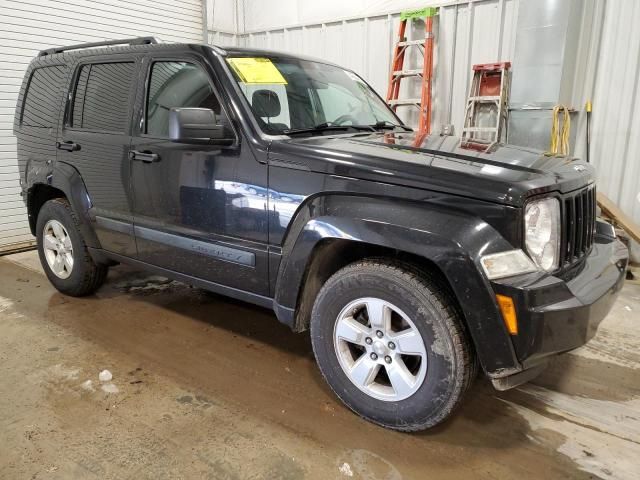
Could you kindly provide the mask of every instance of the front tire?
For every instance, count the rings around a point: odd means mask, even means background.
[[[316,298],[311,317],[311,336],[314,353],[322,374],[336,395],[355,413],[376,424],[401,431],[417,431],[432,427],[448,418],[459,404],[475,373],[475,358],[453,298],[447,289],[408,266],[381,260],[363,260],[341,269],[326,282]]]
[[[107,266],[96,264],[91,257],[79,229],[79,222],[76,216],[67,200],[58,198],[46,202],[39,211],[36,228],[38,252],[40,260],[46,275],[55,288],[66,295],[75,296],[84,296],[93,293],[104,283],[108,270]]]

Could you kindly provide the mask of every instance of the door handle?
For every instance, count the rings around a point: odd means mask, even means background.
[[[67,141],[65,142],[56,142],[56,145],[57,149],[63,150],[71,152],[80,150],[80,145],[71,141]]]
[[[148,163],[159,161],[160,157],[157,153],[152,153],[149,151],[139,151],[133,150],[129,152],[129,156],[131,160],[139,160]]]

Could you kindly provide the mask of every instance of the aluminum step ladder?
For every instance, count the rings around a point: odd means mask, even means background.
[[[473,66],[473,77],[466,105],[464,125],[461,136],[461,147],[484,152],[489,150],[492,146],[501,141],[503,131],[506,139],[509,112],[508,108],[511,73],[511,62],[500,62],[502,63],[478,64]]]
[[[438,7],[428,7],[418,10],[410,11],[401,13],[398,35],[398,40],[395,45],[392,58],[390,75],[386,100],[391,109],[396,112],[398,107],[405,106],[412,106],[419,109],[419,116],[418,133],[423,135],[430,133],[431,113],[431,89],[433,66],[433,18],[438,12]],[[399,98],[401,81],[412,77],[421,79],[421,94],[419,98]],[[424,20],[425,26],[425,39],[408,40],[405,34],[408,21]],[[418,47],[423,59],[423,67],[419,69],[404,69],[404,65],[406,52],[412,47]]]

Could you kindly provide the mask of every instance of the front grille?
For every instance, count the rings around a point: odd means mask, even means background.
[[[570,265],[589,253],[594,240],[596,209],[596,190],[594,184],[577,192],[565,196],[562,203],[563,226],[562,233],[561,265],[565,266]]]

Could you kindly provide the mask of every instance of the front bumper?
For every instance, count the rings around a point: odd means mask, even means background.
[[[520,368],[506,372],[497,372],[491,375],[495,387],[501,390],[511,388],[529,380],[542,370],[551,356],[578,348],[588,342],[595,334],[600,323],[609,312],[623,284],[629,255],[627,248],[622,242],[607,234],[607,228],[598,230],[590,254],[575,266],[557,276],[533,274],[511,279],[500,280],[492,283],[495,293],[509,296],[513,299],[518,319],[518,334],[511,337],[516,356],[520,364]]]

